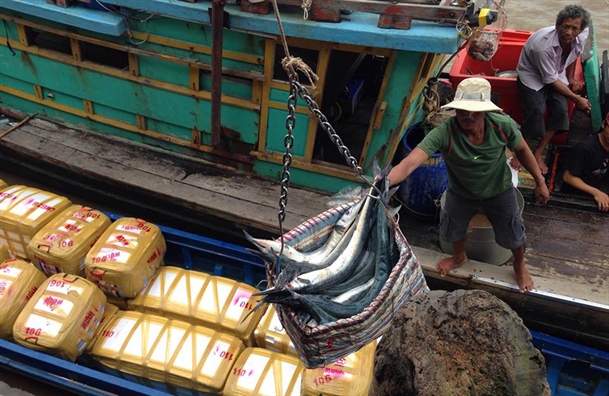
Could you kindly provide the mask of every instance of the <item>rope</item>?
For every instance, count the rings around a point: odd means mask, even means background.
[[[303,0],[302,6],[301,7],[303,10],[303,19],[307,20],[308,18],[308,11],[310,10],[313,0]]]
[[[282,66],[290,78],[298,81],[297,70],[301,71],[307,78],[314,89],[315,87],[315,82],[319,80],[319,78],[307,64],[302,59],[297,57],[295,58],[290,55],[288,44],[277,4],[277,0],[273,0],[273,4],[283,47],[286,57],[281,62]],[[306,2],[309,2],[309,7],[313,0],[303,0],[303,9]]]
[[[434,116],[439,112],[440,108],[440,97],[437,91],[438,82],[437,79],[430,79],[424,93],[424,110],[426,114],[425,119],[428,124],[431,124]]]
[[[297,57],[285,57],[281,62],[282,66],[286,72],[291,73],[296,73],[296,69],[300,71],[306,76],[309,81],[310,85],[315,89],[315,85],[314,81],[318,81],[319,78],[313,71],[301,58]]]

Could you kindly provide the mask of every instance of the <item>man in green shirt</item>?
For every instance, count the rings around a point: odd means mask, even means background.
[[[520,292],[533,290],[534,283],[526,268],[524,259],[526,239],[523,221],[511,178],[511,173],[505,153],[507,147],[515,153],[520,162],[533,176],[536,184],[534,195],[538,202],[547,203],[549,194],[545,181],[536,160],[521,134],[515,122],[490,100],[491,88],[489,82],[482,78],[467,78],[459,84],[453,101],[442,107],[456,109],[456,115],[428,133],[422,142],[389,173],[390,185],[397,185],[405,179],[430,156],[439,151],[443,154],[449,178],[449,183],[440,220],[440,231],[444,240],[453,243],[453,256],[440,261],[436,267],[442,277],[468,260],[465,250],[467,227],[472,217],[482,208],[493,227],[496,241],[499,245],[512,251],[514,257],[513,266]]]

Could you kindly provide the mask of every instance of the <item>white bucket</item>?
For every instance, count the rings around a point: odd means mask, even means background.
[[[511,258],[512,254],[511,250],[503,248],[496,243],[493,229],[490,222],[482,211],[481,211],[470,220],[467,233],[467,240],[465,248],[466,253],[469,259],[496,265],[502,265]],[[443,251],[448,254],[453,254],[452,243],[445,241],[440,232],[439,236],[440,246]],[[520,191],[516,189],[517,198],[521,215],[524,209],[524,199]],[[443,209],[445,204],[445,194],[442,194],[440,201],[441,209]]]

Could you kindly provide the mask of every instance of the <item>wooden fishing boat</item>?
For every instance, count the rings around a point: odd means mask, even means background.
[[[61,389],[84,395],[103,395],[114,394],[128,396],[150,396],[176,394],[194,394],[187,390],[175,388],[162,383],[126,374],[122,377],[102,371],[89,359],[83,356],[75,363],[29,349],[5,340],[0,340],[0,367],[11,370]],[[240,246],[182,231],[177,229],[160,226],[167,243],[165,264],[231,278],[254,285],[265,278],[264,264],[255,256]],[[557,338],[540,332],[531,331],[533,344],[544,354],[548,371],[547,378],[554,395],[604,395],[609,387],[609,353]],[[106,213],[114,220],[121,216]]]
[[[0,17],[6,23],[7,40],[0,41],[0,110],[12,123],[0,127],[0,168],[138,216],[242,244],[244,229],[260,237],[274,237],[323,211],[331,194],[361,181],[301,99],[297,104],[293,138],[288,205],[281,225],[278,216],[287,129],[286,121],[290,82],[278,61],[284,56],[277,20],[260,2],[227,3],[221,14],[210,2],[111,0],[100,3],[73,2],[66,8],[39,0],[5,0],[0,7]],[[403,145],[403,134],[423,118],[423,95],[429,78],[436,75],[445,56],[458,50],[457,20],[474,16],[471,11],[442,0],[437,6],[372,1],[337,1],[338,9],[321,0],[305,22],[294,1],[279,1],[282,21],[290,51],[310,65],[320,78],[315,86],[301,81],[369,178],[374,159],[382,165],[390,163]],[[446,288],[465,287],[486,289],[507,301],[533,329],[609,351],[609,300],[605,285],[609,276],[607,216],[594,211],[591,201],[553,195],[552,201],[561,204],[544,208],[528,202],[523,210],[529,238],[527,261],[538,288],[530,293],[518,293],[510,266],[471,262],[441,279],[434,266],[443,255],[439,247],[437,225],[404,214],[401,222],[405,235],[417,253],[430,285]],[[599,75],[593,56],[584,66],[584,75]],[[474,11],[490,2],[476,1]]]

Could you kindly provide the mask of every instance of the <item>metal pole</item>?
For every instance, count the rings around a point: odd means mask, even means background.
[[[212,0],[212,57],[211,61],[212,65],[211,115],[211,143],[213,147],[218,147],[221,142],[221,99],[222,91],[221,87],[222,81],[222,56],[223,36],[224,12],[225,0]]]

